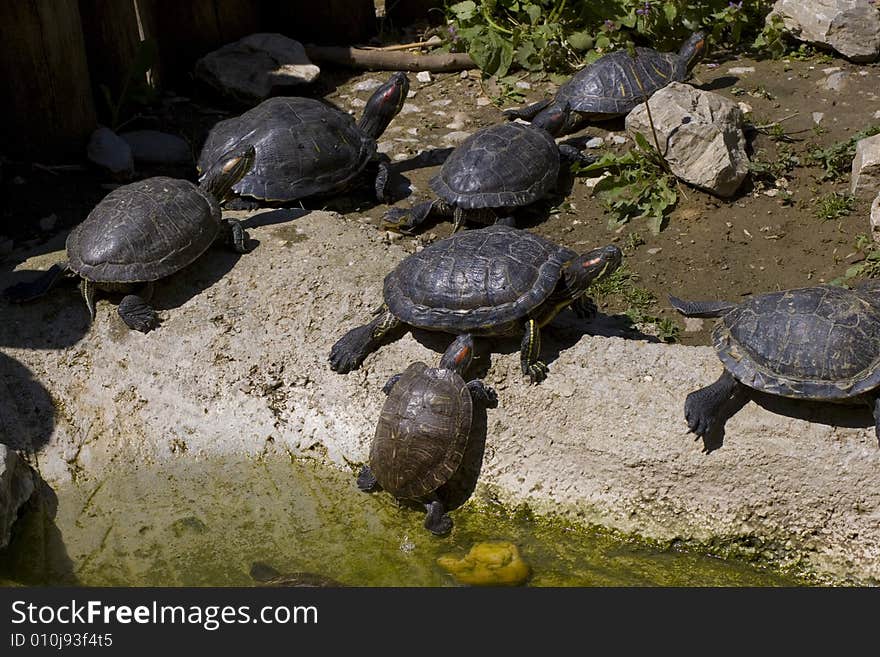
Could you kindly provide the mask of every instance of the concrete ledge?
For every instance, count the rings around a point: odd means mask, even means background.
[[[414,360],[436,362],[445,340],[411,334],[371,355],[361,369],[341,377],[325,363],[330,346],[345,330],[364,321],[379,302],[383,277],[416,244],[409,239],[391,241],[369,225],[328,213],[278,210],[252,216],[250,234],[260,245],[242,257],[214,248],[189,269],[157,285],[154,301],[165,321],[159,329],[145,336],[125,329],[112,304],[99,302],[97,321],[89,329],[85,307],[73,287],[60,288],[33,305],[3,307],[0,340],[4,352],[28,368],[4,368],[7,389],[17,394],[20,419],[5,422],[22,433],[13,438],[37,448],[40,474],[50,483],[61,483],[79,472],[98,473],[118,460],[185,460],[197,469],[200,456],[294,452],[346,467],[366,459],[386,379]],[[516,343],[494,344],[486,380],[499,390],[499,407],[489,411],[485,451],[476,495],[490,495],[509,505],[528,504],[539,513],[556,514],[663,541],[681,541],[754,554],[782,565],[798,563],[830,582],[880,583],[880,454],[867,411],[828,405],[783,405],[784,416],[751,403],[728,422],[723,445],[709,454],[687,434],[682,412],[685,394],[716,379],[721,367],[712,350],[584,334],[592,328],[566,311],[544,335],[551,374],[541,386],[529,386],[520,376]],[[44,269],[61,255],[54,252],[29,259],[17,269]],[[0,275],[0,286],[26,277],[19,271]],[[32,377],[42,386],[17,385],[15,379]],[[599,333],[614,333],[600,323]]]

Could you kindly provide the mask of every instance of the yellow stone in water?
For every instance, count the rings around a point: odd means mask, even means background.
[[[529,566],[522,558],[516,545],[509,542],[482,542],[474,545],[465,557],[458,559],[451,555],[443,555],[436,562],[463,584],[486,586],[519,585],[526,581],[531,571]]]

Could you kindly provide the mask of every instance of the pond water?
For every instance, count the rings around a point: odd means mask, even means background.
[[[55,490],[57,501],[34,504],[18,523],[11,545],[0,553],[0,584],[72,584],[94,586],[254,586],[249,573],[253,562],[263,562],[283,573],[304,571],[356,586],[455,586],[459,584],[436,563],[441,555],[463,556],[475,542],[504,540],[514,543],[531,568],[530,586],[796,586],[804,583],[790,576],[763,570],[747,564],[688,553],[658,551],[616,539],[606,533],[536,520],[526,513],[509,514],[497,505],[473,501],[451,512],[455,525],[451,534],[439,539],[422,528],[424,512],[398,504],[386,493],[363,494],[356,488],[354,475],[304,462],[278,459],[197,461],[189,455],[184,459],[150,467],[115,463],[104,480],[85,480]]]

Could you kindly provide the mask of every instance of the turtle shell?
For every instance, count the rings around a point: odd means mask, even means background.
[[[432,368],[418,362],[410,365],[393,387],[381,411],[369,458],[370,468],[382,488],[398,498],[420,498],[430,493],[448,481],[462,462],[472,423],[473,404],[469,389],[461,377],[453,370]]]
[[[193,262],[212,244],[219,235],[221,212],[217,200],[189,181],[165,177],[154,177],[120,187],[108,194],[70,234],[67,240],[68,264],[73,271],[85,278],[95,282],[126,283],[154,281],[172,274]]]
[[[657,91],[673,81],[682,82],[687,75],[687,62],[677,53],[662,53],[649,48],[637,47],[635,59],[627,49],[617,50],[602,57],[578,72],[557,91],[556,98],[560,103],[568,102],[572,111],[598,118],[609,118],[627,114],[637,105]]]
[[[257,156],[252,169],[232,189],[238,194],[263,200],[283,202],[336,191],[346,187],[369,163],[377,151],[376,142],[359,129],[351,116],[317,100],[297,97],[273,97],[241,115],[217,123],[210,132],[198,160],[199,171],[205,171],[223,154],[241,145],[254,144]]]
[[[721,360],[734,377],[752,388],[786,397],[827,400],[852,398],[880,385],[880,309],[867,294],[834,286],[817,286],[765,294],[751,298],[725,314],[713,333],[714,344]]]
[[[521,320],[546,300],[556,287],[564,264],[578,254],[531,233],[504,225],[493,225],[482,229],[462,232],[436,242],[403,260],[384,280],[384,300],[391,313],[406,323],[417,327],[454,333],[469,332],[478,335],[504,335],[521,329]]]
[[[504,123],[479,130],[462,142],[445,161],[439,173],[429,181],[430,187],[440,198],[453,205],[466,209],[516,207],[532,203],[546,195],[556,185],[560,164],[559,150],[552,136],[544,130],[518,123]]]

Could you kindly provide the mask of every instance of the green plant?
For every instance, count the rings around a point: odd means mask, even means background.
[[[819,219],[828,220],[839,218],[850,214],[855,206],[855,198],[851,194],[836,192],[831,192],[816,199],[815,204],[815,214]]]
[[[849,286],[858,279],[871,278],[873,279],[880,278],[880,246],[867,235],[861,234],[855,238],[855,249],[863,255],[863,259],[847,268],[843,275],[831,281],[831,284]]]
[[[820,166],[823,168],[822,180],[837,180],[850,172],[853,158],[854,158],[857,144],[860,140],[880,133],[880,126],[873,126],[857,133],[848,139],[833,144],[823,149],[817,147],[810,150],[808,154],[808,162]]]
[[[787,46],[786,37],[786,31],[783,19],[779,14],[771,14],[765,24],[763,28],[753,41],[753,47],[769,54],[775,58],[780,58],[785,54]]]
[[[777,181],[784,178],[791,171],[800,164],[800,160],[794,153],[789,145],[784,142],[776,145],[776,159],[767,159],[767,152],[761,149],[755,153],[748,164],[749,171],[753,182],[758,188],[769,187],[777,187]]]
[[[118,130],[123,124],[123,112],[133,104],[146,105],[154,101],[157,93],[155,88],[148,78],[148,72],[155,67],[158,61],[158,47],[154,39],[146,39],[141,41],[124,79],[118,95],[114,98],[113,94],[107,85],[101,83],[100,88],[107,104],[110,115],[110,127],[114,130]]]
[[[623,265],[616,270],[610,275],[594,283],[590,288],[590,294],[601,304],[615,303],[624,308],[623,313],[632,324],[643,327],[649,326],[653,327],[652,331],[663,341],[671,342],[676,340],[680,330],[677,324],[667,318],[659,318],[648,311],[656,304],[656,297],[651,291],[636,285],[640,276]]]
[[[637,147],[621,155],[606,153],[596,162],[584,167],[575,166],[576,173],[597,174],[607,173],[594,187],[593,192],[612,215],[609,221],[609,227],[616,228],[632,220],[645,219],[654,235],[659,233],[665,225],[668,215],[674,208],[678,200],[676,181],[662,157],[643,135],[636,133],[635,138]]]

